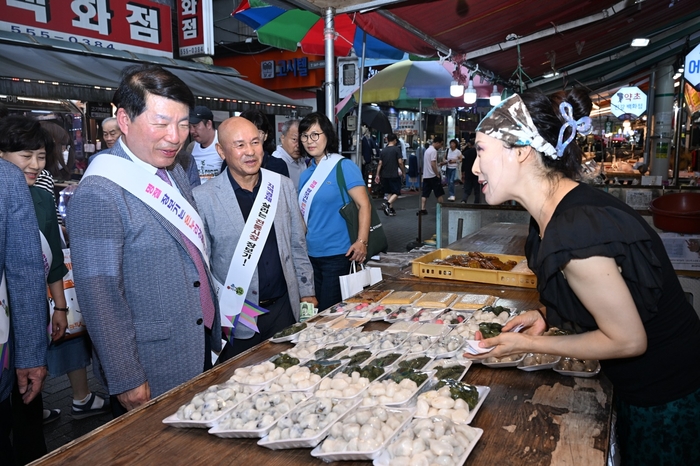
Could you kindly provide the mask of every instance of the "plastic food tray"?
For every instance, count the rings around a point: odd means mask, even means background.
[[[575,377],[579,377],[588,378],[596,376],[600,372],[601,366],[599,362],[595,371],[589,372],[569,371],[558,369],[556,365],[553,368],[554,371],[562,375]]]
[[[426,365],[427,370],[436,370],[436,378],[437,376],[437,369],[443,367],[463,366],[463,370],[458,378],[452,378],[455,380],[460,381],[466,374],[468,370],[472,365],[472,361],[468,360],[450,359],[435,359],[427,367]]]
[[[428,368],[433,362],[435,358],[428,356],[424,353],[419,354],[417,353],[415,354],[410,354],[405,356],[399,360],[396,364],[396,368],[399,370],[403,369],[401,366],[402,363],[413,360],[417,358],[427,358],[426,363],[421,367],[412,368],[418,371],[422,371]]]
[[[384,443],[376,450],[366,452],[356,451],[335,452],[329,453],[322,453],[320,445],[315,448],[311,451],[311,455],[326,462],[341,461],[364,461],[376,459],[395,438],[411,420],[415,409],[387,408],[387,410],[393,413],[400,413],[405,416],[402,423]]]
[[[454,357],[459,353],[464,351],[464,347],[466,343],[466,339],[465,339],[460,335],[455,334],[451,336],[449,335],[445,335],[437,339],[433,344],[426,352],[426,354],[432,356],[436,359],[445,359]],[[461,341],[461,345],[454,350],[440,353],[436,352],[438,347],[440,346],[441,340],[449,338],[453,338]]]
[[[274,450],[301,448],[313,448],[321,442],[328,434],[334,423],[340,421],[360,403],[361,399],[359,398],[354,401],[348,401],[348,399],[338,399],[347,404],[348,408],[345,412],[338,417],[336,421],[328,424],[325,428],[321,430],[313,437],[271,441],[266,441],[267,437],[260,439],[257,444],[266,448]],[[293,411],[298,410],[310,403],[318,401],[313,399],[308,399],[298,405],[288,413],[280,418],[280,420],[287,416],[291,415]],[[278,420],[275,425],[280,421]]]
[[[417,322],[405,321],[398,321],[387,327],[384,331],[389,333],[402,332],[408,332],[410,333],[421,325],[421,324]]]
[[[482,365],[493,368],[515,367],[519,365],[525,357],[525,353],[523,353],[520,358],[514,361],[500,362],[489,362],[485,359],[482,360]]]
[[[290,335],[282,337],[276,338],[270,338],[271,343],[293,342],[296,342],[297,338],[300,333],[308,328],[312,327],[316,324],[310,322],[306,322],[306,327]],[[301,324],[294,324],[294,326],[298,326]]]
[[[472,422],[477,413],[484,402],[485,399],[490,392],[490,387],[486,386],[475,385],[478,392],[478,401],[475,407],[469,410],[469,415],[464,423],[468,425]],[[419,419],[423,419],[431,416],[420,416],[414,413],[414,418]]]
[[[212,428],[222,417],[241,403],[260,391],[260,388],[255,388],[254,391],[245,398],[236,403],[231,405],[220,412],[218,416],[209,420],[202,420],[200,421],[179,419],[176,412],[162,420],[164,424],[179,428]]]
[[[558,355],[553,362],[543,364],[529,365],[524,365],[525,359],[516,367],[524,371],[536,371],[541,370],[550,369],[554,368],[561,359]],[[531,354],[533,353],[527,353],[526,357]]]
[[[349,298],[344,301],[347,303],[374,303],[379,302],[383,299],[390,295],[394,290],[364,290]]]
[[[458,466],[463,465],[483,434],[483,429],[478,428],[474,428],[477,432],[474,438],[466,448],[464,453],[452,463],[452,466]],[[392,460],[393,456],[389,453],[388,448],[398,437],[400,434],[395,435],[390,444],[387,444],[387,448],[381,452],[381,453],[373,462],[373,466],[388,466]],[[413,424],[419,421],[414,421],[405,428],[412,428]]]
[[[278,420],[292,410],[297,405],[293,405],[287,412],[280,415],[268,426],[264,428],[252,430],[229,430],[221,429],[218,424],[209,429],[207,433],[223,438],[261,438],[268,435],[269,431],[275,426]]]
[[[415,335],[423,335],[433,337],[440,337],[444,336],[451,331],[451,327],[443,325],[427,322],[426,323],[418,324],[420,325],[411,331]]]
[[[439,249],[435,251],[420,257],[412,261],[412,271],[413,275],[423,278],[425,277],[452,280],[511,286],[530,288],[536,288],[537,280],[534,274],[513,273],[513,272],[462,267],[447,265],[440,265],[431,263],[437,259],[443,259],[451,255],[463,255],[467,252],[444,249]],[[523,256],[519,256],[485,253],[484,255],[497,257],[502,261],[513,260],[519,263],[527,259]]]
[[[424,382],[418,386],[416,390],[405,401],[388,403],[384,404],[384,406],[402,408],[415,405],[415,401],[418,395],[430,384],[434,383],[435,379],[434,378],[435,370],[424,370],[417,372],[422,372],[428,376]],[[387,373],[378,380],[383,380],[391,378],[392,373]]]

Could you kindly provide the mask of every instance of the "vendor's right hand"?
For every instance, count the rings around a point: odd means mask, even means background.
[[[530,310],[515,317],[504,325],[501,330],[503,332],[507,332],[519,325],[522,324],[524,328],[521,332],[522,333],[530,335],[542,335],[547,329],[547,324],[541,313],[535,310]]]
[[[146,403],[151,399],[150,388],[147,381],[145,383],[133,389],[117,395],[117,398],[121,405],[128,411],[132,410]]]

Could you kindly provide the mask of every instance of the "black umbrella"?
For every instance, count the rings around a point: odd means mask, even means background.
[[[393,132],[391,125],[386,115],[385,115],[378,109],[374,107],[366,105],[362,107],[361,123],[366,125],[384,134],[388,134]]]

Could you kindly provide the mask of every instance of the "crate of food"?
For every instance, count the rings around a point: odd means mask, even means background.
[[[464,281],[529,288],[536,288],[537,284],[536,276],[527,266],[526,258],[522,256],[460,251],[445,249],[439,249],[412,261],[412,273],[417,276],[450,280]]]

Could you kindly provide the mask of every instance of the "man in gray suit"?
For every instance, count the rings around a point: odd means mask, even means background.
[[[275,333],[299,320],[300,301],[311,302],[316,306],[313,272],[307,253],[304,224],[297,203],[297,192],[290,179],[261,168],[263,157],[263,142],[255,125],[244,118],[236,117],[224,121],[219,128],[219,141],[216,147],[219,154],[227,163],[228,169],[210,181],[194,189],[193,194],[200,209],[211,260],[212,273],[219,283],[227,283],[227,276],[242,280],[244,266],[237,269],[232,259],[240,241],[248,241],[249,237],[244,234],[251,217],[254,224],[260,209],[256,210],[256,201],[271,190],[278,190],[278,199],[271,201],[275,209],[271,229],[264,240],[264,233],[251,233],[259,243],[259,256],[251,269],[249,283],[241,283],[247,300],[270,311],[257,319],[259,334],[239,323],[236,327],[232,344],[227,344],[219,359],[225,360],[269,338]],[[262,207],[265,213],[272,212],[267,207]],[[278,185],[271,188],[270,182]]]
[[[205,367],[211,367],[210,349],[220,350],[221,334],[215,297],[202,251],[205,245],[190,230],[198,230],[195,219],[199,219],[187,176],[181,166],[173,162],[187,138],[189,130],[189,110],[195,99],[185,83],[171,73],[155,65],[139,65],[126,68],[113,100],[118,109],[116,116],[123,134],[114,146],[94,159],[68,205],[67,217],[76,292],[94,347],[97,375],[105,382],[111,396],[115,416],[120,414],[119,405],[131,410],[201,373]],[[132,183],[142,184],[140,190],[133,187]]]
[[[46,363],[47,338],[45,321],[46,303],[46,288],[38,224],[29,190],[23,174],[15,165],[0,159],[0,277],[4,276],[6,284],[0,292],[0,454],[1,462],[13,463],[13,453],[9,438],[12,427],[12,416],[10,403],[12,387],[16,380],[23,402],[29,404],[41,391],[47,373]]]

